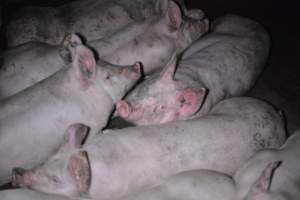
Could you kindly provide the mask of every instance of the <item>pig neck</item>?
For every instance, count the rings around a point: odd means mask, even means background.
[[[231,35],[222,34],[216,33],[211,33],[199,40],[185,51],[179,63],[177,71],[174,77],[181,79],[182,81],[186,81],[192,78],[197,86],[198,83],[198,87],[203,87],[207,89],[207,93],[204,102],[202,106],[198,112],[194,117],[198,117],[203,115],[207,113],[211,109],[214,104],[222,99],[226,98],[228,87],[226,87],[226,83],[222,82],[222,79],[219,74],[226,70],[227,66],[222,68],[222,64],[219,60],[215,60],[217,52],[214,51],[214,47],[220,45],[226,41],[231,41]],[[222,87],[219,86],[222,85]]]

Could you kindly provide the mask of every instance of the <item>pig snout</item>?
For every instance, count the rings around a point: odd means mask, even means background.
[[[132,106],[130,104],[123,100],[122,100],[118,102],[116,106],[117,115],[125,119],[127,119],[132,111]]]
[[[27,171],[21,168],[14,168],[12,172],[12,185],[16,187],[28,187],[32,185],[34,180],[33,177],[33,173],[29,171]]]

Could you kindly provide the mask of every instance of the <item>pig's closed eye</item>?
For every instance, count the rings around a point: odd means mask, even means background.
[[[58,178],[60,177],[55,176],[51,176],[51,180],[56,183],[61,183],[60,179]]]

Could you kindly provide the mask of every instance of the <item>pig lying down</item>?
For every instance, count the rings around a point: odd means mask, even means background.
[[[180,53],[195,40],[204,34],[208,29],[208,20],[197,10],[192,10],[188,13],[191,17],[183,16],[178,5],[172,1],[168,1],[166,10],[162,16],[150,18],[141,22],[132,23],[116,33],[106,38],[89,42],[88,45],[94,48],[102,60],[117,65],[130,65],[138,60],[142,62],[144,71],[147,74],[159,69],[166,64],[173,52]],[[32,42],[24,44],[6,51],[2,54],[0,59],[4,60],[0,75],[0,98],[4,98],[12,95],[46,78],[65,66],[66,61],[69,62],[72,58],[70,57],[72,49],[77,45],[82,43],[81,39],[75,34],[70,34],[66,36],[61,45],[57,46],[53,46],[37,42]]]
[[[69,125],[79,122],[83,122],[89,126],[91,136],[95,135],[98,131],[105,127],[116,102],[122,98],[125,94],[137,81],[141,76],[140,64],[119,68],[103,61],[99,60],[97,65],[92,51],[82,45],[78,45],[74,51],[73,60],[69,68],[64,68],[48,78],[21,92],[2,101],[0,105],[0,184],[8,182],[10,178],[12,168],[18,166],[26,168],[31,168],[44,162],[46,158],[58,149],[64,137],[63,133],[66,131],[65,137],[69,137],[67,132],[75,128]],[[20,147],[13,144],[22,144]]]
[[[87,0],[83,1],[77,1],[69,3],[57,8],[37,7],[26,7],[20,10],[13,18],[8,25],[6,35],[8,46],[16,46],[31,41],[38,41],[56,45],[60,42],[67,33],[74,32],[79,32],[85,36],[88,41],[105,37],[121,29],[125,26],[136,21],[140,21],[153,16],[159,16],[166,8],[167,0]],[[185,10],[183,1],[180,1],[180,2]]]
[[[126,96],[125,100],[119,102],[117,106],[117,112],[119,116],[126,120],[138,125],[158,124],[178,120],[186,119],[205,115],[216,103],[225,98],[243,95],[246,91],[252,87],[263,68],[268,56],[269,46],[269,37],[262,26],[251,20],[243,17],[232,15],[226,15],[219,18],[213,23],[211,32],[191,45],[183,54],[181,59],[177,63],[175,59],[171,60],[162,72],[151,75]]]
[[[233,198],[235,191],[233,187],[234,184],[232,178],[224,174],[219,173],[207,170],[193,170],[191,171],[185,171],[170,177],[163,181],[162,184],[153,188],[140,192],[136,194],[132,194],[124,198],[120,198],[120,200],[172,200],[176,199],[187,200],[199,200],[199,196],[202,200],[217,200],[221,199],[226,200],[236,200],[232,198],[227,198],[231,193]],[[70,200],[88,200],[82,197],[73,198],[60,195],[48,194],[31,190],[23,189],[15,189],[13,190],[0,191],[1,200]],[[102,198],[97,198],[99,200]]]
[[[17,93],[26,88],[29,87],[53,74],[68,64],[72,60],[71,56],[74,49],[77,45],[82,43],[81,39],[77,35],[73,34],[68,34],[64,39],[61,45],[58,46],[54,46],[43,43],[37,42],[33,42],[29,43],[4,51],[0,56],[0,60],[3,61],[2,66],[0,66],[0,99],[3,99],[7,97]]]
[[[215,106],[209,114],[200,118],[161,125],[144,126],[115,130],[107,130],[104,135],[98,135],[78,149],[81,136],[75,136],[67,138],[60,150],[41,166],[28,171],[17,168],[14,175],[13,184],[45,192],[74,196],[87,195],[92,198],[99,199],[116,199],[152,187],[161,183],[163,179],[183,171],[198,169],[208,169],[232,175],[252,155],[259,150],[268,147],[272,148],[279,147],[285,140],[284,126],[281,117],[273,107],[264,102],[251,98],[232,98],[221,102]],[[79,134],[80,131],[73,131]]]
[[[122,200],[170,200],[174,199],[197,200],[201,197],[201,200],[289,200],[298,200],[300,196],[300,144],[300,130],[298,130],[278,149],[264,149],[250,158],[235,174],[233,179],[224,174],[216,172],[204,170],[198,170],[182,172],[165,180],[162,184],[149,190],[144,191],[137,194],[132,195]]]
[[[92,200],[90,199],[81,197],[79,198],[70,198],[65,196],[59,195],[48,194],[25,189],[12,189],[8,190],[4,190],[0,191],[0,194],[1,200]]]

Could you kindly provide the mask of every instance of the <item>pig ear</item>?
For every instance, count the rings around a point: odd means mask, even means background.
[[[182,22],[182,13],[180,8],[178,4],[173,1],[169,0],[167,10],[166,16],[168,23],[172,28],[177,29],[179,28]]]
[[[75,47],[83,43],[81,39],[77,34],[71,33],[72,34],[67,34],[63,40],[61,45],[60,50],[59,52],[61,57],[62,57],[64,61],[68,63],[72,62],[73,58],[72,57],[74,54]]]
[[[86,47],[82,45],[78,45],[75,50],[75,52],[74,59],[72,64],[74,69],[75,69],[75,74],[79,82],[82,89],[87,89],[94,82],[96,74],[96,62],[95,57],[92,51]]]
[[[77,153],[72,155],[70,158],[67,169],[70,174],[72,179],[74,182],[76,186],[78,191],[81,193],[87,193],[89,189],[91,181],[91,173],[90,164],[88,159],[88,155],[86,151],[80,151]]]
[[[83,124],[77,123],[79,124],[73,124],[68,127],[65,133],[64,138],[64,147],[69,148],[79,148],[87,136],[89,131],[89,127]]]
[[[258,196],[263,193],[265,193],[269,191],[272,180],[273,175],[276,169],[280,166],[281,162],[282,161],[276,161],[268,164],[267,166],[263,171],[260,176],[252,186],[249,192],[251,199],[257,199],[256,196]]]
[[[173,54],[169,61],[166,65],[163,71],[162,72],[161,79],[165,81],[172,81],[175,73],[177,64],[177,60],[176,53],[173,53]]]
[[[177,99],[178,102],[180,107],[179,110],[180,116],[184,117],[188,117],[196,113],[200,108],[203,103],[206,93],[207,90],[204,88],[200,88],[202,89],[198,90],[191,88],[187,88],[183,90]]]

